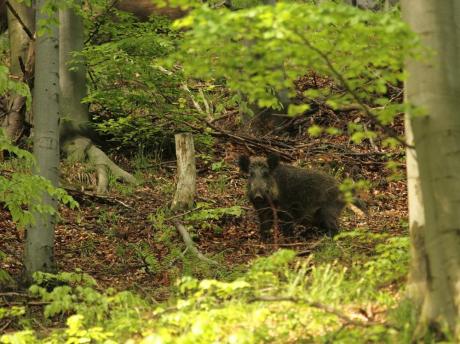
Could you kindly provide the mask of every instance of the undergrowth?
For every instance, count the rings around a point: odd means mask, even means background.
[[[92,277],[82,273],[63,273],[56,275],[40,273],[36,275],[36,284],[30,288],[30,293],[41,298],[45,302],[44,317],[54,322],[66,318],[65,323],[44,333],[32,330],[29,322],[20,320],[26,317],[26,308],[0,309],[0,320],[16,319],[18,324],[24,324],[21,331],[3,335],[0,339],[1,343],[78,343],[91,342],[116,343],[120,342],[139,343],[379,343],[410,342],[411,336],[415,322],[411,305],[402,299],[398,282],[407,272],[407,238],[369,235],[361,232],[352,232],[327,242],[308,258],[297,257],[294,251],[280,250],[270,256],[254,260],[239,276],[227,281],[194,277],[196,271],[178,279],[173,297],[162,305],[128,291],[118,292],[112,289],[101,291]],[[362,245],[372,241],[376,250],[367,256],[365,264],[359,261],[349,264],[339,263],[335,254],[329,256],[327,262],[323,256],[329,252],[345,252],[332,247],[347,247],[351,244]],[[49,285],[59,285],[51,290]]]

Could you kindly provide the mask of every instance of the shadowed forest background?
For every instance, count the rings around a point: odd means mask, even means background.
[[[458,283],[460,267],[458,199],[460,156],[460,121],[457,117],[460,68],[458,59],[460,7],[453,1],[414,0],[396,1],[281,1],[233,0],[202,2],[185,1],[72,0],[0,1],[0,165],[0,343],[413,343],[458,342]],[[331,222],[313,219],[333,202]],[[293,193],[288,186],[306,178]],[[335,230],[335,211],[340,212]]]

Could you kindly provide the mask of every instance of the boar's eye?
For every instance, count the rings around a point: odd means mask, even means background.
[[[268,171],[264,171],[263,173],[263,177],[266,178],[270,177],[269,176],[269,172]]]

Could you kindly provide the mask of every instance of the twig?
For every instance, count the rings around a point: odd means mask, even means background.
[[[267,140],[262,140],[252,137],[237,135],[213,125],[212,123],[202,118],[202,122],[203,122],[214,131],[207,133],[215,137],[226,137],[235,142],[236,143],[247,146],[250,146],[274,153],[278,155],[286,160],[291,161],[295,159],[289,154],[285,152],[266,144]],[[172,118],[168,116],[163,116],[174,122],[179,122],[196,131],[202,133],[204,132],[204,128],[192,124],[182,120],[176,118]],[[271,141],[270,144],[278,147],[287,149],[292,150],[295,148],[285,143],[278,141]]]
[[[14,8],[10,3],[9,1],[6,1],[6,5],[7,7],[20,24],[22,28],[26,33],[28,36],[30,40],[35,40],[34,35],[31,31],[25,24],[17,12]]]
[[[12,321],[11,319],[7,321],[6,320],[5,326],[4,324],[1,328],[0,326],[0,333],[4,333],[2,332],[7,328],[8,328]]]
[[[174,221],[173,222],[176,228],[181,235],[186,246],[196,255],[198,259],[202,260],[210,264],[217,265],[219,265],[219,263],[213,260],[208,258],[205,256],[196,248],[194,243],[190,235],[186,229],[178,220]]]
[[[233,113],[227,113],[227,114],[211,120],[210,123],[214,124],[214,123],[219,121],[225,119],[229,118]]]
[[[2,306],[22,305],[27,304],[25,305],[38,306],[47,305],[51,303],[52,302],[40,301],[30,301],[28,302],[10,302],[0,303],[0,306]]]
[[[280,150],[263,143],[259,140],[255,138],[238,135],[232,133],[218,127],[214,125],[208,121],[203,119],[202,121],[206,123],[210,128],[216,131],[215,136],[225,136],[241,144],[242,142],[248,145],[260,148],[266,151],[270,151],[271,152],[279,155],[287,160],[294,160],[294,158],[289,154]],[[294,148],[282,142],[271,142],[269,143],[277,146],[281,148],[287,148],[291,150]]]
[[[34,297],[32,296],[27,293],[11,292],[2,292],[1,294],[0,292],[0,297],[5,296],[11,296],[24,297],[30,298]]]
[[[193,212],[197,211],[201,209],[201,207],[197,207],[195,208],[190,210],[182,213],[178,214],[175,215],[164,219],[164,221],[168,221],[177,218],[182,217]]]
[[[366,217],[366,213],[355,205],[351,203],[350,203],[347,205],[351,211],[355,213],[359,218],[364,218]]]
[[[83,192],[83,191],[78,190],[70,188],[64,188],[67,193],[68,193],[72,196],[78,198],[78,197],[82,198],[86,197],[89,199],[103,201],[100,203],[107,203],[112,204],[117,203],[129,209],[134,209],[131,206],[115,198],[107,196],[103,196],[95,194]]]

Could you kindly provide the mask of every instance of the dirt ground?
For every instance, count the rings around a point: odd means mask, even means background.
[[[84,271],[96,279],[100,288],[132,289],[144,293],[152,293],[160,300],[168,297],[170,287],[176,280],[181,261],[177,259],[162,265],[174,249],[186,250],[178,233],[171,231],[169,239],[161,238],[164,227],[174,228],[171,221],[176,215],[168,214],[167,209],[174,191],[175,161],[165,162],[151,161],[151,165],[141,168],[143,183],[129,190],[124,186],[112,188],[111,193],[103,197],[93,196],[90,191],[72,193],[81,206],[78,210],[61,209],[61,218],[56,230],[55,258],[60,271]],[[407,217],[406,192],[403,166],[397,170],[403,175],[399,180],[391,180],[392,172],[386,166],[388,160],[404,157],[401,149],[382,151],[374,142],[365,142],[360,145],[351,144],[345,135],[310,138],[302,128],[316,120],[313,115],[309,121],[300,123],[292,122],[292,127],[297,125],[299,134],[292,136],[275,135],[267,136],[267,144],[275,140],[286,143],[285,153],[291,157],[290,163],[327,170],[339,178],[368,179],[371,183],[371,188],[360,196],[367,204],[367,216],[362,217],[346,208],[341,220],[341,229],[345,231],[357,228],[376,233],[401,234],[406,230],[403,224]],[[210,220],[211,226],[204,226],[194,222],[193,238],[201,252],[210,257],[218,256],[227,272],[262,255],[268,255],[277,249],[277,245],[263,243],[259,237],[255,212],[245,198],[245,179],[239,173],[236,162],[239,153],[261,153],[243,144],[238,144],[223,137],[215,141],[213,154],[206,159],[197,158],[198,172],[197,201],[209,203],[214,208],[241,205],[245,211],[241,217],[226,216],[218,220]],[[0,250],[6,254],[1,267],[10,273],[13,278],[19,278],[22,268],[23,239],[24,233],[16,230],[7,211],[0,208]],[[316,237],[306,240],[301,237],[291,238],[279,238],[279,247],[285,247],[308,253],[320,238]],[[78,175],[79,167],[64,167],[63,177],[68,182],[82,177]],[[145,251],[150,253],[159,265],[157,269],[152,268]],[[360,120],[359,114],[351,113],[342,122]],[[227,123],[219,123],[220,127],[231,128],[235,125],[229,118]],[[223,162],[218,171],[212,171],[212,162]],[[334,116],[329,116],[330,125],[341,125]],[[161,220],[164,225],[158,226],[158,211],[165,214]],[[118,161],[132,171],[133,166],[127,161]],[[402,132],[402,123],[398,122],[393,127]]]

